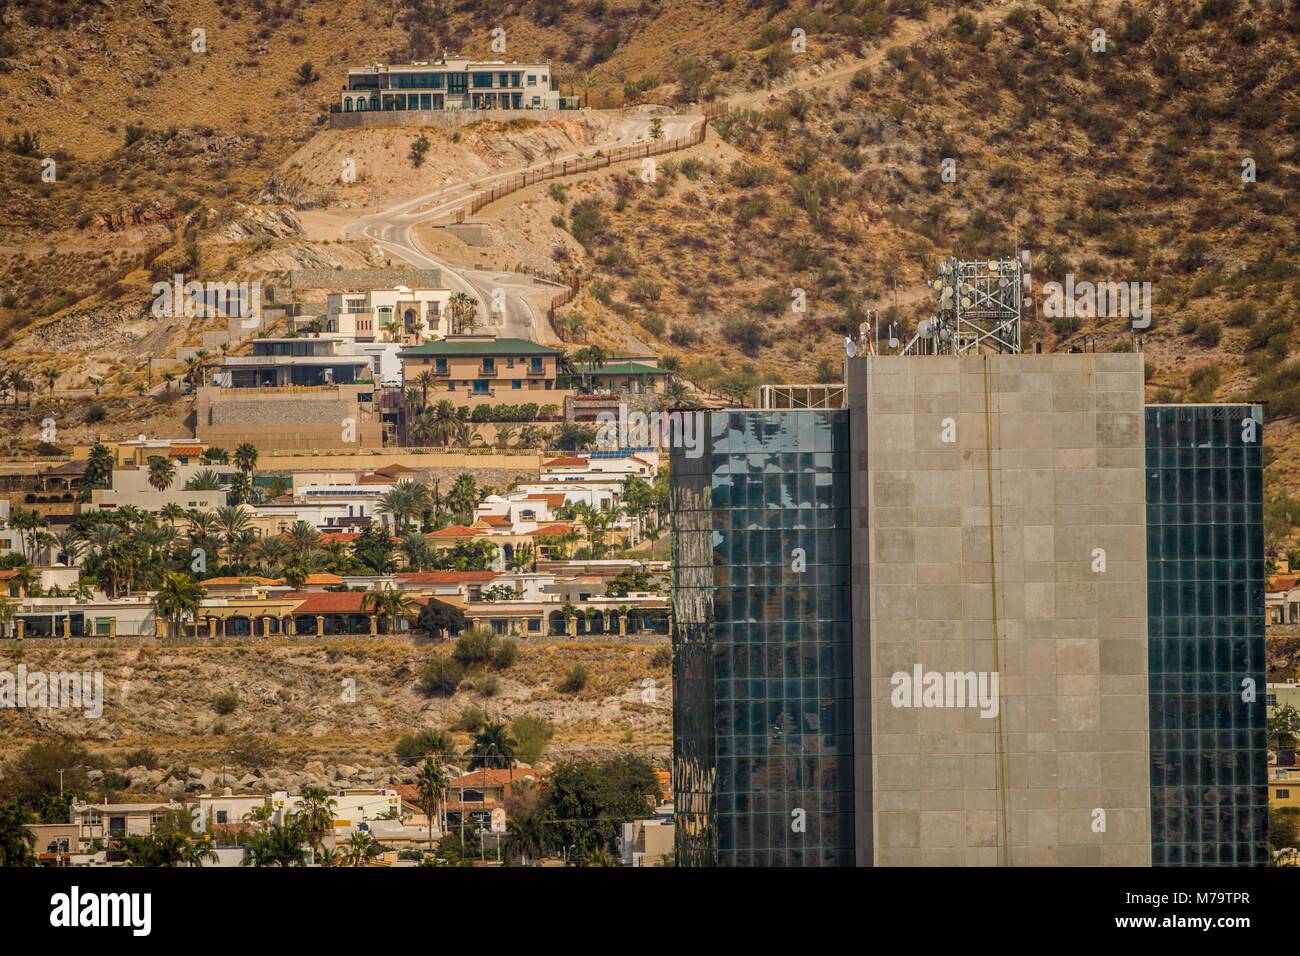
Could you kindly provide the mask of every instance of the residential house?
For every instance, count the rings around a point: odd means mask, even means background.
[[[499,338],[492,334],[450,335],[445,339],[406,349],[401,352],[404,382],[414,382],[424,371],[432,372],[436,382],[428,391],[429,403],[448,399],[460,406],[518,404],[555,405],[558,413],[570,391],[557,388],[559,350],[518,338]]]
[[[407,64],[375,64],[349,69],[346,82],[340,95],[339,108],[343,113],[385,111],[499,110],[556,109],[568,105],[552,87],[552,74],[549,64],[475,60],[462,57],[449,57],[439,61],[418,61]]]

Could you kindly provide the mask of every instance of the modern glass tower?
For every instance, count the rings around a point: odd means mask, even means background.
[[[674,789],[681,862],[686,865],[755,866],[851,865],[853,861],[853,749],[847,494],[848,452],[847,414],[838,411],[713,413],[701,456],[672,451],[673,546],[676,617],[674,667]]]
[[[674,578],[674,782],[680,865],[1070,866],[1257,865],[1268,863],[1262,496],[1262,410],[1251,405],[1145,406],[1141,355],[1111,354],[860,357],[846,363],[847,409],[706,412],[703,448],[671,450]],[[894,693],[897,686],[957,687],[996,676],[995,707],[977,710],[959,696]]]
[[[1242,405],[1149,406],[1146,412],[1148,587],[1153,865],[1264,865],[1268,864],[1265,672],[1262,452],[1262,412],[1260,406]]]

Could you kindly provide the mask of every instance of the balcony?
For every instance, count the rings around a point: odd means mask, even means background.
[[[530,368],[527,370],[526,374],[528,378],[542,378],[549,377],[545,368]]]
[[[478,370],[478,377],[497,377],[498,373],[498,369],[494,366],[493,367],[481,366]]]

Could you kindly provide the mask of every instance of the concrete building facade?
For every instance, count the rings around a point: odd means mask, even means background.
[[[1169,413],[1144,406],[1143,360],[1136,354],[857,357],[847,361],[845,409],[710,412],[703,456],[673,449],[671,506],[674,535],[674,779],[677,851],[682,864],[944,866],[1256,864],[1267,858],[1264,694],[1248,699],[1241,689],[1264,685],[1260,412],[1258,406],[1206,406]]]

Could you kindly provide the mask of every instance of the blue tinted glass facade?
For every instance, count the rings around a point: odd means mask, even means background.
[[[709,412],[703,449],[695,456],[674,448],[671,459],[674,578],[674,792],[677,803],[679,863],[733,866],[820,866],[853,864],[853,754],[851,629],[849,600],[850,548],[848,513],[848,418],[843,411]]]
[[[1153,865],[1267,865],[1267,829],[1262,434],[1260,407],[1244,405],[1148,406],[1146,416],[1149,654]],[[1243,692],[1253,687],[1254,701],[1243,700]]]

